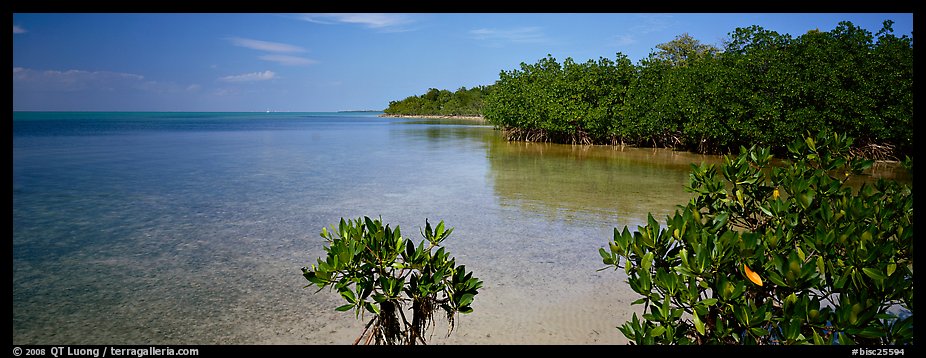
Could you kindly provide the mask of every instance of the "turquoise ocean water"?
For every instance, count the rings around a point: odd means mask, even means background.
[[[613,328],[628,319],[628,303],[634,300],[620,273],[595,271],[602,266],[596,249],[606,246],[614,227],[641,225],[650,211],[659,219],[689,198],[684,189],[690,162],[714,161],[718,158],[669,151],[505,142],[493,127],[473,121],[385,118],[366,112],[324,113],[177,113],[13,112],[13,344],[350,344],[364,323],[334,309],[341,304],[337,294],[308,289],[299,269],[324,254],[320,228],[337,223],[341,217],[378,216],[417,242],[426,218],[456,228],[446,248],[486,283],[473,308],[450,338],[436,332],[435,343],[624,343],[623,336]]]

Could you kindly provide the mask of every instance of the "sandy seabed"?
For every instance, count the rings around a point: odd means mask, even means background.
[[[31,317],[28,321],[14,324],[13,340],[14,344],[131,344],[175,345],[182,344],[231,345],[349,345],[354,343],[371,316],[367,314],[358,319],[353,311],[339,312],[333,309],[345,303],[337,293],[326,289],[317,292],[317,287],[302,288],[308,283],[291,264],[239,259],[235,264],[204,267],[192,273],[187,265],[171,265],[171,258],[164,256],[138,265],[134,258],[96,260],[76,256],[69,266],[88,281],[66,281],[51,277],[35,278],[32,285],[21,287],[25,292],[52,284],[59,288],[60,295],[32,295],[30,306],[18,308],[14,315]],[[623,271],[586,269],[585,264],[567,273],[549,270],[553,262],[527,266],[498,266],[468,265],[485,284],[473,303],[474,312],[457,316],[455,328],[448,337],[446,317],[438,310],[426,341],[432,345],[558,345],[627,344],[627,340],[617,328],[642,308],[629,303],[639,297],[627,288]],[[548,277],[552,272],[560,277]],[[93,280],[94,276],[108,279]]]
[[[618,290],[586,285],[555,291],[534,292],[532,288],[489,284],[477,295],[473,313],[457,316],[455,328],[451,334],[447,335],[447,321],[441,310],[436,312],[433,326],[427,339],[429,344],[441,344],[540,345],[628,344],[627,338],[615,328],[624,322],[624,318],[640,311],[641,306],[631,306],[630,302],[640,297],[623,294]],[[353,315],[333,312],[315,318],[304,324],[324,326],[326,330],[305,336],[306,341],[324,344],[352,344],[362,330],[369,316],[362,321],[354,319]],[[323,291],[317,294],[337,295]],[[293,343],[283,341],[271,343]]]

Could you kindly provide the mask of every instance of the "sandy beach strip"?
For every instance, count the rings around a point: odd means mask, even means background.
[[[379,117],[405,118],[414,118],[437,119],[461,119],[472,120],[485,121],[485,118],[481,116],[473,116],[451,115],[406,115],[384,114],[380,114]]]

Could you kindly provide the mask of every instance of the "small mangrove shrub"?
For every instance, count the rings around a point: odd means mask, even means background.
[[[423,334],[432,324],[434,312],[439,308],[445,312],[449,324],[448,335],[452,333],[456,313],[466,314],[473,311],[471,305],[483,283],[466,270],[465,265],[456,266],[456,261],[440,244],[450,236],[454,228],[445,228],[443,220],[433,228],[427,220],[422,235],[424,239],[417,246],[410,240],[403,237],[397,225],[394,230],[380,220],[364,217],[351,220],[341,219],[338,226],[329,231],[323,227],[321,235],[327,242],[325,259],[317,258],[317,264],[302,268],[303,276],[311,283],[305,287],[318,286],[320,291],[326,287],[339,293],[347,303],[336,308],[337,312],[353,310],[358,319],[365,312],[373,315],[354,344],[364,339],[366,344],[427,344]],[[406,309],[410,309],[411,321],[407,318]]]
[[[632,232],[615,228],[609,247],[598,250],[606,267],[625,270],[630,288],[642,297],[633,303],[644,305],[642,317],[635,315],[618,329],[635,344],[838,344],[861,345],[913,344],[913,186],[880,179],[873,184],[847,185],[847,181],[872,165],[872,161],[851,156],[852,138],[833,134],[820,134],[797,140],[787,146],[789,158],[782,164],[772,165],[768,148],[741,148],[739,156],[725,156],[721,167],[692,164],[688,189],[697,195],[667,218],[664,228],[650,215],[647,224]],[[912,172],[912,158],[905,158],[903,166]]]

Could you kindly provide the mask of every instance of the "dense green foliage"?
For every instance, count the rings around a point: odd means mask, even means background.
[[[321,235],[329,244],[325,248],[327,255],[325,260],[317,259],[318,264],[302,268],[303,277],[321,289],[326,287],[336,290],[348,303],[335,309],[342,312],[354,309],[358,318],[365,311],[374,315],[358,338],[355,345],[366,335],[366,343],[373,341],[377,344],[407,344],[426,343],[423,334],[433,321],[433,312],[439,308],[443,309],[449,322],[449,334],[453,330],[455,314],[472,312],[471,305],[483,282],[466,272],[465,265],[457,266],[454,258],[439,245],[450,236],[453,228],[445,229],[443,220],[434,228],[427,222],[422,234],[425,239],[417,245],[402,236],[398,225],[394,230],[380,220],[366,217],[346,221],[342,218],[337,228],[333,227],[331,233],[323,227]],[[405,306],[411,303],[412,322],[406,319]]]
[[[487,97],[484,112],[486,119],[506,129],[509,139],[533,141],[550,141],[589,144],[611,138],[612,122],[620,113],[628,87],[634,76],[634,69],[629,59],[619,54],[615,62],[605,58],[580,64],[567,59],[561,66],[551,55],[532,65],[522,63],[520,70],[504,71]]]
[[[806,128],[843,133],[856,138],[854,149],[871,158],[898,158],[913,151],[913,39],[906,36],[894,37],[890,21],[876,35],[845,21],[829,32],[813,30],[795,38],[755,26],[735,29],[722,49],[700,43],[686,34],[657,47],[655,52],[634,67],[620,52],[614,61],[603,59],[577,64],[569,57],[561,64],[549,55],[534,64],[521,64],[520,69],[502,72],[485,99],[484,118],[506,131],[511,140],[550,141],[568,143],[616,143],[644,146],[665,146],[708,153],[728,153],[741,146],[759,145],[771,147],[774,153],[783,155],[785,144],[799,138]]]
[[[789,157],[783,165],[772,165],[769,148],[742,148],[738,157],[726,156],[721,167],[692,164],[689,189],[697,195],[667,219],[663,229],[650,214],[647,224],[634,232],[614,230],[613,241],[599,251],[605,265],[626,271],[630,288],[643,297],[633,303],[645,305],[642,320],[636,315],[618,329],[635,344],[913,344],[913,186],[882,180],[856,188],[848,187],[845,182],[873,164],[849,153],[853,140],[837,135],[819,135],[795,141],[787,146]],[[912,159],[903,162],[912,173]]]
[[[419,96],[411,96],[399,101],[391,101],[384,112],[391,115],[435,115],[458,116],[482,116],[483,100],[486,93],[490,90],[490,86],[478,86],[470,89],[463,87],[454,92],[430,88],[427,93]]]

